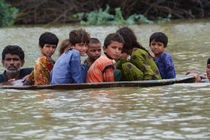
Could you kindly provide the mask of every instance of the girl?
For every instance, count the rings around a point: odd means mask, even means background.
[[[122,53],[126,53],[131,56],[130,58],[130,62],[129,62],[125,59],[121,58],[117,63],[117,64],[116,68],[121,70],[123,75],[121,80],[135,81],[136,80],[157,80],[162,79],[159,71],[149,52],[137,42],[137,38],[134,33],[130,28],[126,27],[123,27],[116,31],[123,37],[123,38],[125,42],[124,47],[123,45]]]
[[[41,50],[41,54],[36,61],[35,67],[34,69],[24,83],[24,85],[48,85],[50,81],[50,73],[53,67],[55,62],[54,61],[51,57],[54,53],[55,51],[59,40],[55,34],[48,32],[46,32],[42,34],[39,39],[39,49]]]

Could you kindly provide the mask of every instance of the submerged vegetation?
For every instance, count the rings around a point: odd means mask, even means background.
[[[126,24],[130,25],[136,23],[134,22],[138,22],[144,24],[153,24],[153,21],[147,19],[144,15],[138,14],[134,14],[130,16],[125,20],[122,15],[122,12],[120,8],[115,8],[115,15],[109,14],[109,9],[111,8],[107,5],[106,4],[106,9],[103,11],[100,7],[99,11],[96,10],[89,13],[84,13],[84,12],[76,14],[75,14],[71,17],[75,19],[77,18],[81,20],[80,23],[82,25],[103,25],[101,24],[108,25]],[[170,21],[171,15],[170,15],[166,18],[164,18],[158,17],[158,24],[168,22]]]
[[[12,7],[9,6],[11,5],[7,3],[3,0],[0,0],[0,27],[12,26],[10,25],[14,24],[14,19],[15,19],[18,12],[18,10],[16,8]]]

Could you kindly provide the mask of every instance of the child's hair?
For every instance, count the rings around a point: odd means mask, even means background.
[[[64,39],[66,40],[63,40],[60,46],[59,51],[59,56],[61,56],[64,52],[64,51],[69,45],[69,39]]]
[[[207,65],[210,64],[210,56],[207,61]]]
[[[5,58],[6,53],[7,54],[18,55],[20,57],[21,61],[24,60],[24,55],[25,57],[24,52],[21,47],[20,47],[16,45],[8,45],[3,49],[2,56],[2,60],[6,59]]]
[[[150,42],[151,44],[152,40],[155,40],[157,42],[161,42],[165,45],[163,46],[166,47],[168,42],[168,38],[164,33],[160,32],[157,32],[153,33],[150,37]]]
[[[96,44],[100,43],[101,45],[101,42],[96,38],[91,38],[89,44]],[[88,46],[89,48],[89,45]]]
[[[39,44],[41,47],[42,48],[43,48],[45,44],[49,44],[56,45],[56,47],[59,41],[58,37],[54,34],[50,32],[46,32],[42,34],[41,35],[39,38]]]
[[[123,48],[128,49],[132,49],[136,47],[137,48],[143,49],[144,50],[149,54],[150,54],[148,50],[147,50],[137,42],[137,38],[133,31],[129,28],[127,27],[123,27],[119,29],[118,28],[117,33],[118,33],[122,36],[125,42]]]
[[[110,45],[112,41],[116,41],[123,44],[125,43],[123,37],[118,33],[112,33],[108,35],[105,39],[104,44],[105,48],[106,48]]]
[[[86,29],[81,29],[77,30],[72,30],[69,34],[69,40],[71,44],[71,45],[75,46],[75,44],[83,42],[84,43],[88,44],[90,41],[90,37],[89,33],[84,30]]]

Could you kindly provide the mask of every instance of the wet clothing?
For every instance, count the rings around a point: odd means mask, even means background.
[[[86,66],[84,64],[80,64],[81,60],[80,59],[80,53],[78,50],[72,49],[70,48],[59,57],[54,66],[53,69],[50,74],[50,84],[62,84],[79,83],[84,83],[86,78],[87,70]]]
[[[35,67],[34,69],[24,83],[24,85],[49,85],[50,79],[50,73],[53,68],[53,67],[55,63],[55,62],[51,57],[41,56],[43,57],[39,57],[36,61]]]
[[[114,68],[112,59],[109,59],[106,54],[104,54],[100,57],[92,64],[87,73],[86,82],[89,83],[106,82],[114,82],[114,72],[113,74]]]
[[[176,74],[173,62],[171,55],[167,54],[169,53],[163,52],[158,58],[154,58],[154,62],[155,62],[160,72],[162,79],[167,79],[176,78]]]
[[[20,72],[19,79],[21,79],[27,75],[28,75],[35,69],[31,67],[32,68],[24,68],[20,69]],[[7,77],[5,76],[5,72],[7,71],[5,71],[1,74],[0,75],[0,83],[8,81]]]
[[[87,63],[87,59],[85,59],[84,64],[87,68],[88,71],[90,67],[90,66],[88,62]]]
[[[115,68],[122,70],[122,81],[130,81],[147,80],[158,80],[162,79],[159,71],[158,68],[153,60],[150,55],[145,50],[141,49],[136,49],[132,52],[130,61],[128,61],[125,59],[120,59],[117,63],[117,67]]]

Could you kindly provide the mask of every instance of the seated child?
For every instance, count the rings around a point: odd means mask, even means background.
[[[59,48],[59,56],[60,56],[69,49],[69,39],[64,39],[66,40],[63,40]]]
[[[125,42],[124,47],[123,45],[122,53],[126,53],[126,54],[130,55],[130,61],[128,61],[125,59],[121,58],[117,63],[117,64],[116,68],[121,70],[122,72],[122,79],[120,80],[124,81],[126,80],[129,81],[148,80],[157,80],[161,79],[161,76],[159,72],[158,68],[155,63],[151,57],[150,53],[143,47],[137,42],[137,38],[133,31],[130,28],[126,27],[122,27],[116,32],[118,33],[122,36]]]
[[[46,32],[42,34],[41,35],[39,39],[39,49],[41,50],[41,54],[36,61],[35,67],[34,69],[26,80],[25,79],[24,85],[48,85],[50,81],[50,73],[53,67],[55,62],[54,61],[51,57],[54,53],[55,51],[59,40],[56,35],[50,32]]]
[[[111,33],[113,34],[109,34],[105,39],[103,48],[104,54],[100,57],[92,64],[87,73],[86,82],[88,83],[107,82],[114,82],[114,72],[113,74],[114,69],[113,62],[113,58],[114,60],[118,59],[118,58],[121,53],[124,42],[122,36],[117,33]]]
[[[168,53],[167,53],[163,51],[167,48],[168,38],[164,33],[160,32],[154,32],[150,37],[150,43],[149,45],[151,49],[155,56],[154,61],[156,64],[160,72],[162,79],[167,79],[176,78],[176,74],[172,58]]]
[[[88,33],[83,29],[78,29],[80,30],[74,30],[69,33],[69,37],[70,45],[69,43],[70,48],[59,57],[54,66],[53,69],[50,74],[50,84],[61,84],[80,83],[84,83],[86,78],[87,70],[86,66],[84,64],[80,64],[81,60],[80,61],[80,56],[84,56],[87,50],[87,44],[89,43],[90,39],[90,37]]]
[[[86,54],[88,55],[87,59],[85,59],[84,63],[86,66],[88,70],[90,67],[95,61],[97,59],[101,56],[101,42],[96,38],[91,38],[90,43],[88,45],[88,49]]]

